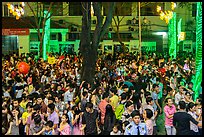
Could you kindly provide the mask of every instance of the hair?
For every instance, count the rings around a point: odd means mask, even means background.
[[[140,116],[140,114],[139,110],[135,110],[131,113],[131,117],[134,118],[136,116]]]
[[[108,92],[104,92],[102,96],[102,99],[104,99],[108,97],[109,97],[109,93]]]
[[[186,109],[186,103],[183,101],[179,101],[179,105],[180,109]]]
[[[117,88],[116,87],[112,87],[110,90],[112,93],[117,94]]]
[[[33,119],[34,119],[35,124],[40,124],[42,119],[41,120],[41,116],[38,114],[36,115],[35,115]]]
[[[119,96],[121,96],[121,100],[125,100],[127,97],[126,93],[123,93]]]
[[[93,109],[93,103],[89,102],[87,102],[85,106],[85,108],[88,108]]]
[[[41,106],[39,104],[35,104],[33,107],[34,110],[37,111],[41,109]]]
[[[186,108],[187,111],[191,111],[189,110],[192,109],[195,105],[195,103],[191,102],[189,103],[188,104]]]
[[[87,96],[88,94],[88,92],[87,91],[83,91],[82,93],[83,97]]]
[[[147,108],[146,110],[145,108],[146,114],[148,119],[152,119],[150,118],[154,115],[153,114],[152,110]]]
[[[127,101],[125,105],[126,109],[127,108],[133,104],[131,101]]]
[[[151,97],[147,97],[146,99],[146,103],[148,104],[154,99]]]
[[[147,91],[147,92],[144,93],[145,98],[148,98],[146,97],[151,96],[151,93]]]
[[[124,84],[122,88],[122,89],[127,88],[128,88],[128,85]]]
[[[53,122],[49,120],[50,121],[46,121],[48,122],[44,125],[46,126],[50,126],[48,127],[52,128],[54,124],[53,123]]]
[[[153,84],[152,88],[153,87],[154,88],[158,87],[158,84]]]
[[[168,103],[168,100],[173,98],[169,97],[165,99],[165,103]]]
[[[167,89],[167,93],[168,93],[173,90],[170,86],[167,86],[166,91]]]
[[[111,120],[111,123],[113,123],[114,117],[115,114],[111,105],[109,104],[106,105],[105,120],[106,118],[106,117],[110,116]]]
[[[68,118],[67,123],[70,124],[70,120],[68,114],[65,114],[65,113],[61,116],[65,116],[65,117],[67,120]]]
[[[26,105],[26,108],[31,107],[29,108],[33,108],[33,104],[30,102],[29,101]]]
[[[160,81],[160,78],[158,77],[157,76],[156,81]]]
[[[54,111],[55,107],[55,105],[56,104],[52,103],[48,105],[48,109],[49,107],[51,111]]]

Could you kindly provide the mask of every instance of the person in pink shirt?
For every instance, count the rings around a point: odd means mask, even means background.
[[[109,99],[109,93],[107,92],[105,92],[102,97],[103,100],[99,103],[99,107],[101,115],[101,124],[103,125],[104,124],[104,120],[106,111],[106,107],[108,103]]]
[[[59,127],[58,130],[60,133],[60,135],[71,135],[71,129],[69,123],[69,119],[67,114],[63,114],[61,120],[63,122],[61,122]]]
[[[147,127],[147,135],[153,135],[153,125],[154,127],[153,122],[151,118],[153,117],[153,113],[151,109],[146,108],[144,111],[143,116],[145,122]]]
[[[165,118],[165,126],[167,134],[168,135],[176,135],[176,130],[174,126],[173,125],[173,116],[176,111],[176,108],[174,104],[173,103],[172,98],[166,98],[165,102],[166,104],[164,108]]]

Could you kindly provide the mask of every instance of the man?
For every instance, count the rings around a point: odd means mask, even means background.
[[[156,119],[158,113],[157,109],[156,112],[153,107],[154,103],[153,98],[151,97],[147,97],[146,99],[146,103],[148,103],[142,106],[144,107],[141,107],[140,112],[142,115],[144,113],[145,109],[150,109],[153,113],[153,115],[151,119],[153,123],[153,135],[156,135],[157,134],[157,130]]]
[[[55,106],[52,102],[51,104],[49,104],[47,109],[48,115],[48,122],[49,120],[53,122],[54,126],[54,129],[56,133],[58,133],[57,130],[59,122],[59,117],[56,111],[55,110]]]
[[[84,130],[85,135],[97,135],[98,131],[99,131],[98,122],[98,114],[97,110],[93,109],[93,103],[89,102],[87,102],[86,107],[85,106],[86,110],[83,114],[82,119],[82,126],[80,130]]]
[[[130,124],[126,126],[124,135],[147,135],[147,128],[145,123],[141,123],[140,118],[140,114],[138,110],[134,110],[131,114],[131,115],[133,119],[133,120]]]
[[[180,91],[175,94],[175,104],[178,105],[179,101],[184,101],[185,96],[184,93],[183,87],[180,85],[178,88],[179,90]]]
[[[198,122],[189,114],[185,111],[186,107],[186,103],[183,101],[179,101],[178,106],[179,111],[174,114],[173,119],[173,125],[176,129],[176,134],[179,135],[192,135],[192,133],[190,129],[190,121],[196,125],[200,127],[202,127],[202,122]]]
[[[47,106],[44,102],[44,97],[45,99],[44,94],[41,94],[37,96],[37,105],[38,103],[41,107],[40,112],[41,110],[41,114],[46,114],[47,112]]]
[[[114,112],[117,106],[119,101],[119,97],[115,94],[117,94],[117,89],[114,87],[110,89],[110,93],[112,97],[110,99],[110,105],[112,106],[113,110]]]
[[[66,102],[71,101],[69,102],[73,101],[73,98],[75,90],[72,85],[70,85],[66,88],[66,92],[64,94],[64,102]]]
[[[153,98],[154,103],[153,107],[155,112],[156,111],[158,110],[160,114],[162,111],[162,110],[159,104],[158,100],[159,86],[157,84],[153,84],[152,98]]]
[[[107,92],[105,92],[102,97],[103,100],[100,102],[99,107],[101,115],[101,119],[100,117],[101,121],[102,126],[104,124],[104,120],[106,111],[106,105],[108,104],[109,100],[109,93]]]

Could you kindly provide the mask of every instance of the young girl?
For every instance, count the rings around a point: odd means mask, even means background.
[[[63,114],[61,119],[60,128],[59,126],[58,130],[60,133],[60,135],[71,135],[71,131],[69,123],[70,123],[69,119],[67,114]]]
[[[121,131],[119,129],[119,124],[115,124],[112,131],[111,131],[110,135],[121,135]]]
[[[152,110],[148,109],[145,109],[144,114],[143,112],[143,117],[147,127],[147,135],[153,135],[153,122],[151,118],[152,118],[153,114]]]

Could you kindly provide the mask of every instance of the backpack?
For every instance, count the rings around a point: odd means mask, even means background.
[[[123,102],[122,104],[120,104],[116,107],[115,112],[116,118],[117,120],[121,120],[122,115],[125,110],[125,106]]]

